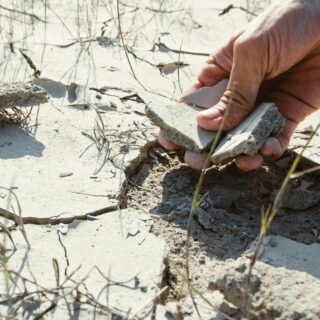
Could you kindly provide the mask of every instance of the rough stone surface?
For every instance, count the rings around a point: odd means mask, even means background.
[[[182,97],[183,100],[189,103],[195,104],[196,106],[208,108],[217,104],[224,93],[227,87],[229,79],[224,79],[214,86],[210,87],[203,87],[196,91],[188,95]]]
[[[146,106],[146,114],[154,123],[160,127],[168,138],[175,143],[188,149],[198,153],[205,151],[210,145],[216,134],[202,129],[198,125],[196,119],[196,114],[203,109],[183,103],[176,104],[176,103],[169,104],[153,103]]]
[[[160,291],[167,252],[166,243],[148,232],[152,225],[151,217],[139,211],[128,210],[114,211],[89,221],[75,221],[69,225],[43,226],[26,225],[25,228],[31,247],[28,251],[25,241],[18,230],[11,233],[17,248],[15,251],[7,237],[5,241],[7,250],[7,268],[16,271],[27,280],[36,281],[37,285],[27,281],[26,286],[29,292],[40,290],[38,294],[31,294],[14,302],[14,309],[24,304],[25,308],[18,308],[18,319],[25,319],[22,314],[29,314],[32,319],[51,305],[45,297],[40,295],[43,287],[51,291],[59,285],[60,289],[55,297],[47,292],[47,296],[53,299],[57,305],[44,319],[69,319],[69,309],[66,304],[74,310],[78,304],[80,314],[88,313],[93,315],[100,312],[106,317],[106,309],[99,308],[99,304],[106,306],[120,314],[133,316],[137,311],[139,319],[148,319],[152,316],[153,300]],[[14,276],[16,284],[9,281],[8,291],[11,297],[15,298],[24,292],[21,278]],[[1,299],[6,291],[4,278],[0,277]],[[86,301],[86,295],[90,296],[97,302],[96,309]],[[59,278],[57,279],[54,272],[53,259],[57,260]],[[0,314],[5,314],[8,306],[1,304],[0,309]],[[62,298],[57,298],[66,294],[69,303]],[[81,319],[90,319],[82,315]],[[104,276],[110,279],[109,283]]]
[[[284,117],[279,112],[276,106],[272,103],[262,103],[241,123],[233,130],[227,133],[225,137],[221,141],[212,157],[212,162],[215,164],[223,163],[241,154],[252,155],[256,154],[269,136],[276,135],[281,132],[285,122]]]
[[[15,107],[29,107],[48,102],[47,92],[42,88],[30,82],[15,82],[13,83],[0,83],[0,110]]]
[[[251,312],[254,318],[273,319],[298,319],[302,318],[313,319],[318,319],[320,300],[320,285],[319,272],[311,270],[318,268],[319,262],[319,244],[314,244],[310,246],[301,244],[291,240],[280,237],[273,237],[268,239],[268,243],[265,247],[261,255],[262,261],[256,262],[253,270],[249,288],[250,296],[248,308]],[[243,284],[249,269],[250,260],[247,253],[236,260],[230,259],[227,260],[215,269],[209,284],[210,289],[219,290],[223,293],[226,299],[240,309],[243,307]]]

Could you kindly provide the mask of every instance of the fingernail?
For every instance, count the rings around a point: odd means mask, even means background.
[[[201,116],[203,116],[208,119],[211,120],[218,119],[216,118],[222,117],[223,113],[218,109],[214,108],[210,108],[200,112]]]
[[[268,157],[268,156],[272,156],[281,153],[281,146],[279,142],[276,138],[272,137],[269,137],[261,149],[262,154]]]

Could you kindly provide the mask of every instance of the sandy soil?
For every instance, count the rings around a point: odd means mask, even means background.
[[[119,34],[115,1],[98,0],[76,1],[42,1],[2,0],[0,10],[1,38],[5,44],[0,47],[0,80],[7,82],[35,80],[36,70],[32,69],[30,59],[41,74],[38,83],[50,83],[55,88],[51,93],[49,102],[33,110],[30,121],[26,126],[4,126],[0,128],[0,150],[1,186],[13,188],[19,199],[24,217],[34,216],[34,221],[44,218],[73,217],[81,215],[89,220],[65,225],[52,226],[47,222],[40,226],[29,224],[30,240],[36,243],[29,251],[18,229],[14,234],[18,247],[10,261],[15,266],[24,265],[25,253],[33,253],[38,281],[53,279],[52,258],[58,258],[61,267],[68,263],[62,243],[58,242],[57,231],[75,227],[76,235],[66,234],[66,239],[74,244],[70,248],[77,263],[106,265],[100,254],[115,246],[112,240],[106,243],[105,230],[94,232],[91,214],[110,206],[141,210],[151,216],[154,222],[151,233],[166,241],[169,251],[162,286],[158,285],[164,266],[162,250],[156,249],[153,241],[148,248],[151,254],[139,262],[147,273],[149,259],[159,252],[158,259],[153,260],[161,273],[149,276],[150,283],[137,285],[132,278],[132,285],[142,298],[140,302],[150,301],[147,320],[155,318],[154,294],[168,287],[160,302],[167,304],[174,303],[187,295],[187,287],[179,274],[185,265],[186,226],[192,199],[200,172],[184,165],[182,152],[168,152],[155,145],[157,129],[145,116],[145,103],[158,99],[167,102],[178,96],[196,76],[207,55],[216,49],[260,12],[271,1],[243,0],[224,1],[218,0],[120,1],[121,21],[124,37],[135,76],[130,69]],[[233,164],[212,168],[206,176],[201,195],[208,193],[200,205],[193,223],[190,261],[192,281],[197,289],[211,296],[210,278],[228,258],[235,259],[241,256],[259,233],[261,207],[271,203],[295,155],[287,152],[277,163],[268,165],[254,172],[242,172]],[[291,181],[281,209],[276,216],[269,233],[288,238],[304,244],[320,244],[320,172],[314,172]],[[309,123],[300,128],[289,148],[299,151],[314,128]],[[92,307],[86,315],[70,317],[67,308],[61,311],[62,316],[47,312],[47,319],[61,319],[68,314],[71,319],[96,319],[96,308]],[[306,153],[320,164],[320,134]],[[108,148],[101,148],[102,137],[94,139],[99,120],[107,139]],[[0,190],[0,208],[7,206],[7,193]],[[83,250],[84,241],[93,259],[77,254],[77,250]],[[129,239],[140,243],[138,229],[131,233]],[[118,270],[132,271],[126,259]],[[70,304],[78,304],[77,293],[73,292]],[[33,316],[41,314],[45,305],[39,305]],[[102,125],[95,111],[89,106],[96,106],[103,121]],[[1,297],[7,293],[2,278]],[[312,164],[305,162],[297,170],[308,168]],[[127,293],[121,303],[134,296]],[[118,253],[127,248],[121,242]],[[223,10],[232,5],[231,9],[221,16]],[[98,276],[96,290],[102,282]],[[107,213],[97,219],[107,219]],[[313,120],[319,121],[319,112]],[[179,55],[179,48],[186,51]],[[152,287],[147,298],[148,286]],[[43,249],[40,255],[37,245]],[[129,228],[136,224],[128,222]],[[102,237],[97,241],[96,233]],[[28,61],[21,53],[28,55]]]
[[[198,215],[194,220],[192,230],[191,268],[194,283],[200,291],[205,292],[208,286],[208,281],[217,261],[239,257],[259,234],[261,219],[260,213],[262,206],[268,206],[273,199],[275,192],[280,186],[291,163],[288,158],[287,166],[281,168],[275,164],[271,164],[253,172],[242,172],[233,163],[223,167],[214,167],[207,175],[202,190],[202,195],[208,191],[208,195],[201,204]],[[158,147],[149,152],[149,158],[141,164],[137,172],[130,179],[131,183],[127,194],[126,203],[128,207],[149,211],[153,216],[155,221],[152,232],[167,242],[170,248],[168,263],[167,281],[171,289],[165,300],[177,300],[187,293],[181,289],[183,282],[177,271],[185,266],[185,249],[186,229],[189,212],[195,187],[199,177],[199,171],[192,169],[181,163],[181,154],[173,152],[167,152]],[[320,174],[317,173],[293,180],[284,199],[283,207],[278,213],[270,229],[270,234],[280,235],[305,244],[320,243],[320,238],[318,234],[320,202],[320,187],[318,183]]]

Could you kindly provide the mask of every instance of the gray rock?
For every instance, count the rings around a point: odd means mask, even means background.
[[[178,145],[182,146],[189,150],[199,153],[207,150],[215,137],[216,133],[204,130],[199,127],[196,120],[196,114],[203,109],[183,103],[177,104],[173,102],[172,104],[163,104],[157,103],[149,104],[146,108],[146,114],[155,124],[161,128],[169,140],[170,140]]]
[[[214,164],[226,162],[238,155],[243,154],[252,155],[256,154],[269,136],[275,135],[282,131],[285,121],[284,117],[279,112],[273,103],[263,103],[256,108],[238,127],[228,133],[218,146],[212,158]],[[196,121],[196,114],[203,109],[197,107],[188,105],[184,103],[164,105],[157,103],[146,106],[146,115],[157,125],[161,128],[169,140],[189,150],[199,153],[208,150],[217,133],[207,131],[200,128]]]
[[[285,118],[281,115],[274,103],[262,103],[241,123],[233,130],[227,133],[227,134],[221,141],[212,157],[212,161],[214,164],[218,164],[226,162],[240,154],[253,155],[257,154],[259,150],[268,137],[275,135],[281,132],[285,123]]]
[[[203,87],[196,91],[188,95],[182,97],[183,100],[189,103],[195,104],[196,106],[203,107],[210,107],[216,105],[220,100],[220,99],[223,95],[227,87],[229,79],[224,79],[214,86],[210,87]]]
[[[46,103],[48,100],[46,91],[38,86],[30,82],[17,82],[13,83],[0,83],[0,110],[15,107],[29,107],[41,104],[42,103]]]
[[[318,319],[317,313],[319,312],[320,298],[320,284],[319,273],[311,271],[317,269],[319,264],[319,244],[314,244],[310,246],[301,244],[291,240],[280,237],[270,237],[260,255],[263,262],[259,261],[254,265],[249,288],[248,310],[250,310],[251,317],[257,319]],[[209,284],[209,288],[214,290],[219,289],[224,295],[226,300],[230,302],[241,310],[243,309],[243,285],[249,269],[250,260],[248,252],[236,260],[231,259],[227,260],[216,267]]]

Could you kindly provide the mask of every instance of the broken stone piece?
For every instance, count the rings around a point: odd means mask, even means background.
[[[285,123],[285,118],[280,113],[274,103],[262,103],[241,123],[233,130],[227,133],[227,134],[221,141],[211,159],[214,164],[220,164],[226,162],[240,154],[253,155],[257,154],[259,150],[267,139],[269,137],[277,134],[281,132]]]
[[[172,104],[151,104],[146,107],[146,115],[158,126],[162,129],[167,138],[176,144],[184,147],[189,150],[199,153],[204,151],[209,148],[216,134],[215,132],[210,132],[200,128],[197,123],[196,118],[196,114],[203,109],[183,103],[177,104],[173,102]]]
[[[13,83],[0,83],[0,110],[15,107],[29,107],[41,104],[42,103],[46,103],[48,100],[46,91],[38,86],[30,82],[17,82]]]
[[[319,255],[320,245],[316,243],[309,245],[302,244],[289,239],[278,236],[272,236],[265,239],[264,250],[259,259],[255,264],[251,274],[251,278],[248,289],[249,294],[248,305],[248,309],[251,319],[318,319],[319,308],[320,304],[320,281],[318,269],[319,263]],[[235,260],[231,259],[227,259],[219,265],[215,265],[215,271],[212,275],[208,286],[210,290],[218,290],[224,294],[225,300],[242,310],[244,305],[243,290],[245,280],[249,271],[252,253],[256,246],[252,244],[249,251]],[[253,243],[257,244],[257,240]]]
[[[216,105],[220,100],[220,99],[223,95],[227,87],[229,80],[230,79],[224,79],[214,86],[210,87],[203,87],[198,90],[187,95],[182,97],[182,100],[186,101],[186,102],[194,104],[197,106],[201,107],[205,107],[207,108]]]

